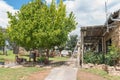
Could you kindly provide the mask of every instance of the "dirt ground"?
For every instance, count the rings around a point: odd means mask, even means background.
[[[27,80],[44,80],[49,73],[50,73],[50,69],[46,69],[48,70],[44,70],[33,74],[27,77]]]
[[[91,73],[78,70],[77,76],[77,80],[106,80],[106,79],[95,74]],[[26,80],[44,80],[49,73],[50,73],[50,69],[46,69],[48,70],[45,70],[32,74],[25,79]]]
[[[77,76],[77,80],[106,80],[106,79],[95,74],[93,74],[91,73],[78,70]]]

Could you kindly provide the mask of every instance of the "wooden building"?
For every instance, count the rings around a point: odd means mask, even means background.
[[[91,26],[89,26],[81,27],[81,48],[82,54],[84,51],[91,50],[92,50],[96,52],[102,52],[106,53],[108,50],[108,46],[110,46],[112,44],[116,46],[116,47],[120,47],[120,10],[119,10],[115,12],[110,15],[108,19],[105,23],[105,25]]]

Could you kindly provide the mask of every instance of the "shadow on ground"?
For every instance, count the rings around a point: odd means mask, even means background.
[[[68,65],[66,63],[66,61],[51,61],[53,60],[49,61],[49,63],[47,64],[42,63],[38,62],[27,62],[23,64],[20,65],[23,65],[25,67],[35,67],[37,66],[40,67],[38,66],[42,67],[46,66],[57,67],[64,65]]]

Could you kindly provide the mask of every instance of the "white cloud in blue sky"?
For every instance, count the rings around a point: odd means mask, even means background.
[[[15,10],[12,6],[8,5],[5,1],[1,0],[0,1],[0,26],[2,27],[6,27],[8,24],[8,19],[6,11],[7,12],[8,11],[14,14],[17,10]]]
[[[107,3],[108,9],[108,13],[114,12],[115,11],[119,9],[120,9],[120,0],[64,0],[64,4],[66,4],[67,12],[68,13],[72,11],[73,11],[76,17],[76,21],[78,22],[77,29],[72,33],[78,33],[79,30],[78,30],[80,26],[98,25],[101,25],[105,23],[105,1],[109,1]],[[8,20],[7,16],[6,11],[9,11],[14,13],[16,10],[15,11],[15,6],[10,6],[8,3],[4,2],[8,0],[0,0],[0,26],[6,27],[8,24]],[[46,0],[47,4],[50,4],[52,0]],[[55,1],[58,2],[57,0]]]
[[[67,12],[69,12],[73,11],[76,17],[76,20],[78,23],[76,30],[71,33],[76,34],[78,34],[80,30],[79,26],[80,28],[80,26],[84,26],[99,25],[103,25],[105,22],[106,18],[105,15],[106,17],[105,12],[105,1],[107,2],[108,12],[109,13],[116,11],[119,9],[120,9],[120,0],[70,0],[72,1],[67,0],[63,3],[65,3],[67,8]]]
[[[53,1],[51,0],[44,0],[48,3],[46,4],[49,4]]]

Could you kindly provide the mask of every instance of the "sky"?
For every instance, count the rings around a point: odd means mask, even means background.
[[[76,26],[76,30],[73,31],[72,34],[79,34],[80,28],[82,26],[87,26],[100,25],[104,25],[106,19],[105,8],[105,2],[107,2],[107,13],[109,14],[120,9],[120,0],[63,0],[65,5],[66,5],[67,13],[67,14],[71,12],[72,10],[73,12],[74,13],[76,18],[76,22],[78,22],[78,25]],[[13,14],[17,11],[19,11],[20,7],[24,4],[26,4],[32,0],[0,0],[0,26],[5,27],[9,26],[8,25],[8,20],[6,12],[8,11],[13,13]],[[46,0],[46,1],[49,6],[52,0]],[[58,2],[59,4],[59,0],[55,0],[57,4]]]

